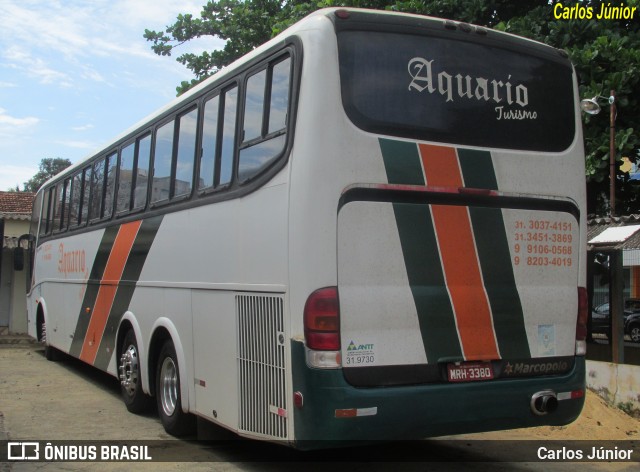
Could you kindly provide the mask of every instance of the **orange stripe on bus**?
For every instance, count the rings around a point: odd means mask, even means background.
[[[479,360],[498,359],[499,355],[488,298],[485,291],[467,207],[448,205],[432,205],[432,214],[442,260],[444,274],[454,310],[459,335],[466,360]],[[425,173],[427,185],[431,186],[459,188],[464,186],[455,149],[441,146],[419,145]]]
[[[93,364],[101,341],[110,311],[114,301],[117,290],[124,268],[142,221],[140,220],[122,225],[119,230],[105,268],[94,306],[91,312],[91,318],[80,355],[80,359],[88,363]]]

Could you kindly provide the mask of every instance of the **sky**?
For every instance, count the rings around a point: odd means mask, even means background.
[[[217,38],[201,38],[182,45],[172,57],[162,57],[155,54],[143,36],[145,29],[160,30],[173,23],[178,14],[190,13],[198,15],[207,0],[0,0],[0,190],[4,191],[28,181],[37,171],[40,161],[45,158],[67,158],[74,164],[91,155],[121,133],[175,98],[176,88],[182,80],[191,80],[194,74],[174,59],[183,52],[200,52],[220,48],[224,44]]]

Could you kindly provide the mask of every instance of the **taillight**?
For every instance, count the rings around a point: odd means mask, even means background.
[[[586,355],[586,350],[587,327],[588,317],[588,296],[587,289],[583,287],[578,287],[578,313],[576,329],[576,355]]]
[[[339,318],[339,304],[337,287],[327,287],[315,291],[308,297],[304,309],[304,330],[306,345],[309,349],[321,351],[338,351],[340,347]]]

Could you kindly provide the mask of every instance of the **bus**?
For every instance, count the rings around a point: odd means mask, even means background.
[[[586,278],[586,188],[576,75],[566,53],[536,42],[478,26],[417,15],[341,8],[317,11],[140,122],[93,155],[50,180],[36,195],[31,230],[35,263],[28,301],[29,333],[44,343],[47,358],[66,353],[119,378],[125,407],[137,413],[155,405],[165,430],[176,436],[192,434],[195,419],[202,418],[245,437],[309,448],[344,441],[403,440],[464,433],[570,423],[580,415],[585,396]]]

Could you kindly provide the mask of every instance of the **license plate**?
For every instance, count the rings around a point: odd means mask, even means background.
[[[451,382],[470,382],[490,380],[494,378],[493,370],[490,362],[467,362],[469,363],[449,364],[447,366],[448,380]]]

